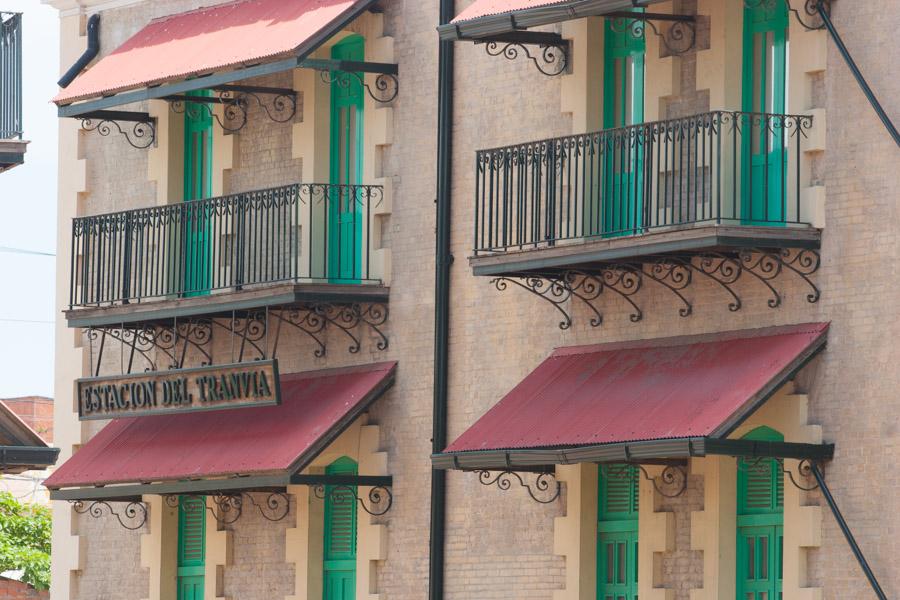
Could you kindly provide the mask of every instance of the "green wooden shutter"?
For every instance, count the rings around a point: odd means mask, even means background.
[[[358,185],[362,183],[363,150],[363,121],[364,93],[363,85],[355,76],[336,72],[331,87],[331,138],[330,183],[334,185]],[[354,193],[339,194],[334,187],[328,202],[329,221],[328,232],[328,276],[332,281],[355,282],[362,278],[363,207],[359,204],[361,199]],[[365,60],[364,37],[353,34],[332,47],[331,57],[336,60],[361,62]]]
[[[636,467],[627,465],[600,466],[598,497],[598,532],[597,565],[598,599],[603,600],[637,600],[638,568],[638,524],[640,470]]]
[[[181,496],[179,500],[178,543],[177,577],[178,581],[178,600],[203,600],[205,561],[205,537],[206,515],[205,499],[201,498]]]
[[[737,578],[736,587],[738,600],[780,600],[782,594],[784,477],[779,463],[773,459],[757,460],[739,459],[737,483]],[[783,436],[768,427],[761,427],[747,434],[744,439],[764,441],[783,441]]]
[[[789,18],[786,0],[775,0],[744,9],[744,32],[742,102],[744,112],[754,113],[785,114],[787,99],[787,61]],[[787,155],[784,146],[789,136],[787,132],[764,119],[747,120],[738,124],[742,132],[742,215],[753,224],[779,225],[787,218],[783,190],[787,183]]]
[[[356,576],[357,521],[357,502],[354,495],[356,489],[349,490],[338,486],[326,486],[323,568],[324,600],[351,600],[355,598]],[[357,464],[350,459],[345,457],[333,463],[326,470],[326,474],[357,475]]]
[[[628,30],[621,32],[612,29],[612,19],[605,19],[604,44],[604,95],[603,128],[607,130],[618,129],[644,122],[645,41],[643,36],[636,38]],[[603,164],[604,176],[602,233],[607,236],[635,234],[643,221],[642,186],[643,153],[636,136],[607,135],[608,142],[602,150],[604,157]]]
[[[212,194],[213,122],[211,114],[202,104],[186,102],[184,118],[184,202],[210,198]],[[208,293],[212,280],[210,260],[210,217],[205,208],[192,203],[185,205],[184,218],[181,224],[184,233],[183,288],[186,296],[194,296]],[[209,90],[201,90],[187,94],[195,96],[210,96]]]

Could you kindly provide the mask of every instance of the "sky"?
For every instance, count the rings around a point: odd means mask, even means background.
[[[57,154],[57,119],[53,105],[49,101],[55,94],[59,71],[58,12],[34,0],[0,0],[0,10],[23,13],[24,138],[30,140],[24,164],[0,174],[0,330],[0,398],[30,395],[53,396],[54,327],[52,323],[63,307],[55,307],[55,257],[8,250],[17,249],[29,252],[54,254],[56,250]]]

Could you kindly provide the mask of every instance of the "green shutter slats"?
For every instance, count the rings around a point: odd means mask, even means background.
[[[342,486],[326,486],[324,520],[324,545],[323,596],[324,600],[354,600],[356,591],[357,510],[356,489]],[[345,456],[331,464],[326,470],[326,474],[357,475],[357,464]]]
[[[601,521],[629,520],[637,518],[639,507],[639,479],[640,473],[637,467],[625,465],[613,465],[606,467],[601,467],[600,476],[600,517]]]
[[[347,491],[338,489],[334,491],[334,497],[330,494],[326,497],[330,498],[329,506],[328,535],[326,550],[326,560],[353,559],[356,553],[356,514],[355,498]]]
[[[205,546],[204,542],[206,510],[204,504],[204,500],[199,498],[182,498],[180,505],[179,553],[178,566],[197,566],[203,564],[205,556]]]
[[[638,467],[627,465],[606,465],[599,468],[599,485],[597,569],[597,597],[604,600],[637,600],[638,554],[638,517],[640,472]]]

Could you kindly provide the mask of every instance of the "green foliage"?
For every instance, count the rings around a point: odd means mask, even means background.
[[[48,589],[50,581],[51,516],[49,508],[34,504],[23,504],[8,492],[0,492],[0,572],[10,570],[24,570],[22,580],[40,590]]]

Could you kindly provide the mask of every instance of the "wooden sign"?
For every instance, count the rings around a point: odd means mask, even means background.
[[[253,362],[179,370],[149,372],[128,375],[78,379],[77,384],[79,420],[92,420],[250,407],[281,404],[277,360]]]

